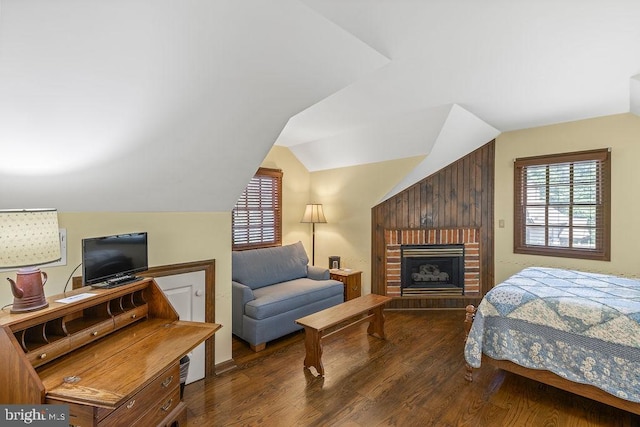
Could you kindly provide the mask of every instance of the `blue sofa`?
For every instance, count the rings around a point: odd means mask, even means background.
[[[328,269],[308,265],[309,260],[301,242],[294,244],[277,247],[232,252],[232,330],[233,334],[248,342],[254,351],[264,350],[267,342],[293,332],[302,328],[294,320],[343,302],[343,282],[330,279]]]

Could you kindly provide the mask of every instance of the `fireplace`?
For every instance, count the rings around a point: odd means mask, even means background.
[[[424,294],[434,294],[463,295],[465,272],[464,265],[465,249],[463,244],[413,244],[409,245],[401,245],[401,296]]]
[[[481,275],[480,254],[480,233],[478,229],[472,228],[451,228],[447,229],[385,229],[385,267],[386,295],[394,297],[421,298],[432,296],[472,296],[480,294],[480,279]],[[439,291],[433,290],[437,287],[433,284],[428,288],[420,287],[415,284],[403,288],[402,271],[402,249],[407,249],[412,247],[421,248],[442,247],[458,247],[463,246],[463,259],[458,259],[462,266],[458,265],[463,271],[458,282],[448,284]],[[448,272],[451,276],[453,272]]]

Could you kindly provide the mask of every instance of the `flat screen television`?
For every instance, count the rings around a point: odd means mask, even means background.
[[[148,270],[148,244],[146,231],[133,233],[89,238],[82,239],[82,273],[83,285],[92,285],[104,283],[112,284],[136,280],[135,273]]]

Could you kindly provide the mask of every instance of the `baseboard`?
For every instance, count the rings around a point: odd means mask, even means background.
[[[227,360],[229,361],[225,361],[215,365],[214,367],[215,371],[215,375],[220,375],[222,374],[230,371],[237,368],[237,366],[234,360],[232,359]]]

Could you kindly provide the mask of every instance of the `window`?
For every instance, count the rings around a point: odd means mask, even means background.
[[[282,170],[260,168],[248,185],[233,209],[232,216],[232,238],[233,250],[238,250],[277,246],[281,245],[281,222]]]
[[[514,252],[519,253],[601,260],[610,260],[610,153],[608,149],[515,159],[514,181]]]

